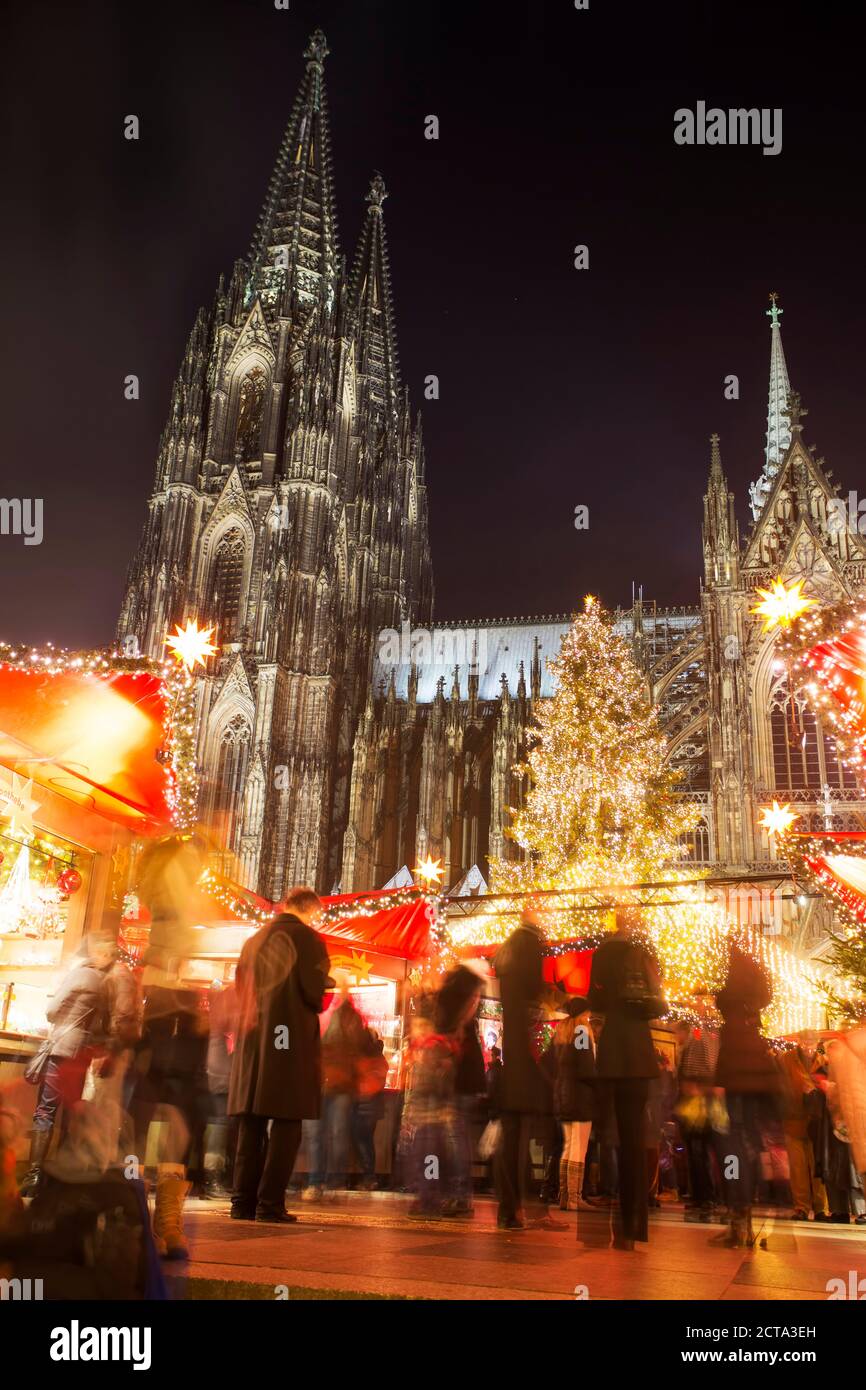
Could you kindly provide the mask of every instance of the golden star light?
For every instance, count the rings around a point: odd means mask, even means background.
[[[427,859],[415,866],[414,873],[419,877],[423,879],[428,886],[440,882],[442,878],[441,860],[433,861],[429,854]]]
[[[195,620],[189,619],[183,630],[178,623],[175,633],[166,637],[165,642],[179,662],[190,672],[199,664],[204,665],[207,657],[218,651],[218,647],[210,641],[215,631],[214,626],[206,629],[199,628]]]
[[[787,588],[781,579],[773,580],[770,589],[757,588],[757,593],[763,601],[751,609],[752,613],[764,618],[763,632],[767,633],[778,627],[787,628],[809,608],[815,606],[815,600],[805,597],[802,592],[804,581],[802,577]]]
[[[762,813],[762,818],[759,823],[761,827],[765,829],[772,835],[784,835],[790,828],[797,818],[796,814],[792,812],[789,803],[782,806],[774,800],[771,808],[765,808]]]

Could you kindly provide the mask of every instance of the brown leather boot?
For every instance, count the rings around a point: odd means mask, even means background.
[[[35,1197],[42,1183],[43,1177],[43,1165],[50,1143],[52,1135],[52,1129],[44,1130],[40,1129],[33,1132],[31,1143],[30,1158],[30,1167],[19,1188],[19,1192],[22,1197]]]

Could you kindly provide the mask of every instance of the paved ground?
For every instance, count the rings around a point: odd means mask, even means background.
[[[298,1225],[281,1227],[231,1221],[226,1202],[189,1202],[187,1225],[191,1248],[189,1277],[254,1284],[434,1299],[489,1300],[574,1300],[576,1286],[585,1286],[589,1299],[826,1300],[829,1279],[866,1278],[866,1227],[840,1228],[782,1221],[766,1215],[755,1222],[763,1248],[730,1251],[707,1243],[722,1227],[684,1224],[681,1208],[666,1208],[651,1217],[650,1242],[630,1254],[609,1249],[608,1217],[583,1219],[578,1231],[574,1215],[555,1214],[569,1226],[561,1231],[531,1229],[515,1234],[496,1231],[494,1203],[481,1197],[472,1220],[419,1223],[406,1217],[409,1198],[389,1193],[370,1195],[350,1194],[328,1205],[290,1204],[299,1217]]]

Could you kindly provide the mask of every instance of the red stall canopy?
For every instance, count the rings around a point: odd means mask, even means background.
[[[53,790],[137,832],[163,832],[171,827],[174,774],[169,763],[157,761],[157,751],[165,746],[168,715],[166,687],[162,677],[145,670],[127,671],[78,669],[68,657],[59,669],[0,663],[0,763],[20,777]]]

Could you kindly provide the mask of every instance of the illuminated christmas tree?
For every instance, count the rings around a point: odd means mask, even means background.
[[[519,771],[527,777],[528,791],[525,803],[514,815],[509,835],[525,853],[520,863],[500,860],[494,866],[496,890],[532,891],[586,886],[615,887],[675,877],[667,866],[678,856],[678,841],[696,824],[696,811],[676,796],[678,776],[667,764],[667,746],[642,675],[632,659],[627,642],[615,632],[612,619],[595,600],[587,598],[584,612],[576,617],[551,665],[557,691],[537,711],[535,741]]]

